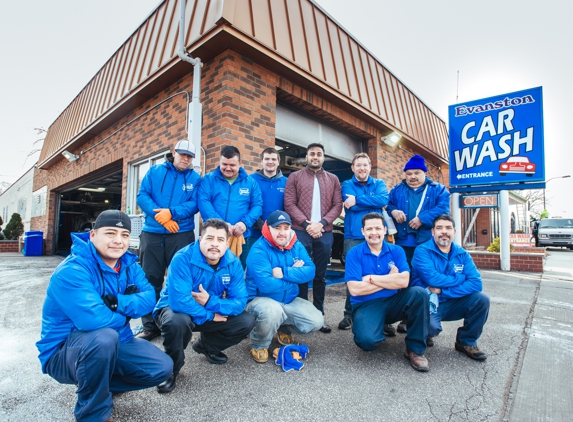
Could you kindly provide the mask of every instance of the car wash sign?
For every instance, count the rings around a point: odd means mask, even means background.
[[[481,185],[498,185],[509,183],[545,181],[544,166],[543,118],[542,109],[542,87],[527,90],[449,106],[450,168],[450,186],[455,187]]]

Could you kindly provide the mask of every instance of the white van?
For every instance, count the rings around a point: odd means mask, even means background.
[[[544,246],[567,247],[573,251],[573,218],[545,218],[540,221],[538,231],[539,246]]]

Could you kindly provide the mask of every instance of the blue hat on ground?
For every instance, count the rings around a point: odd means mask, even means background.
[[[267,221],[267,225],[274,228],[279,225],[285,223],[286,223],[292,226],[292,222],[290,217],[287,213],[283,211],[278,210],[273,212],[268,216]]]
[[[425,172],[429,171],[428,170],[425,164],[425,161],[423,157],[419,155],[415,155],[411,157],[411,158],[406,164],[403,171],[419,169]]]
[[[105,210],[99,214],[96,220],[93,228],[96,229],[103,227],[115,227],[119,228],[126,229],[131,232],[131,220],[128,215],[121,211],[117,210]]]
[[[195,146],[190,141],[186,140],[179,140],[174,149],[177,153],[181,154],[185,154],[195,158]]]

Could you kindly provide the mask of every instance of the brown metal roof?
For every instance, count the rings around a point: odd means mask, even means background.
[[[191,52],[205,61],[227,48],[241,49],[261,57],[265,65],[288,70],[288,75],[293,75],[342,100],[385,128],[396,129],[428,152],[447,163],[447,135],[445,123],[383,65],[312,0],[188,0],[186,11],[186,44]],[[57,161],[62,150],[78,146],[110,125],[114,117],[126,112],[134,104],[140,103],[175,79],[159,77],[170,73],[175,76],[190,72],[190,65],[183,66],[176,53],[178,29],[179,9],[178,0],[165,0],[116,52],[49,128],[39,161],[42,168],[47,168]]]

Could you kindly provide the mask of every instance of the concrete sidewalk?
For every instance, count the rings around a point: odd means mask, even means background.
[[[388,338],[375,352],[365,353],[354,345],[351,332],[335,329],[342,316],[344,301],[344,284],[327,287],[326,320],[334,328],[331,334],[316,333],[296,338],[309,346],[311,353],[302,372],[285,373],[273,363],[257,364],[250,358],[248,340],[228,350],[229,363],[219,366],[211,365],[189,348],[186,354],[186,363],[177,381],[177,388],[170,394],[160,395],[153,389],[114,396],[115,408],[112,416],[118,421],[234,421],[238,420],[261,421],[386,420],[390,421],[501,420],[569,420],[573,401],[566,383],[571,377],[571,310],[572,279],[546,279],[543,275],[483,270],[484,290],[491,298],[490,316],[479,345],[489,356],[486,362],[475,362],[453,349],[457,322],[445,323],[443,332],[426,354],[430,364],[430,373],[417,373],[403,356],[404,335]],[[61,385],[41,372],[34,343],[40,338],[41,308],[49,277],[61,257],[29,257],[0,255],[0,332],[3,347],[0,356],[0,419],[10,421],[72,421],[76,386]],[[552,254],[547,261],[552,265],[566,251]],[[554,272],[567,272],[556,265]],[[161,348],[161,338],[153,341]]]

